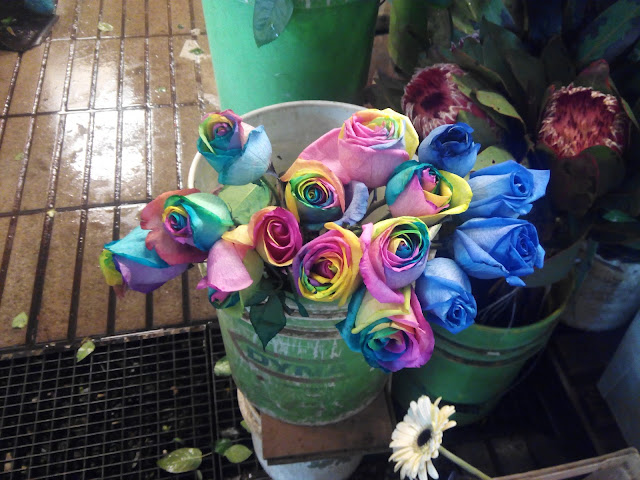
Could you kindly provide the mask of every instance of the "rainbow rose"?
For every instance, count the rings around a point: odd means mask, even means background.
[[[327,302],[338,301],[339,305],[343,305],[359,285],[359,265],[362,254],[360,243],[355,234],[332,223],[328,223],[324,226],[329,230],[303,246],[298,253],[294,260],[292,270],[295,284],[299,294],[308,299],[321,302]]]
[[[148,293],[158,288],[168,281],[184,272],[189,267],[189,263],[171,265],[164,261],[154,250],[147,248],[146,241],[150,231],[137,227],[122,239],[105,244],[99,260],[100,267],[107,284],[113,287],[121,297],[127,288],[143,293]]]
[[[387,372],[393,372],[406,368],[418,368],[425,364],[431,357],[434,347],[434,338],[431,328],[423,316],[420,304],[412,288],[408,286],[403,289],[403,302],[399,304],[379,303],[363,285],[353,296],[349,304],[347,318],[335,326],[351,350],[362,354],[369,365]]]
[[[424,270],[427,260],[430,243],[429,232],[424,222],[414,217],[399,217],[382,221],[375,224],[364,224],[360,238],[363,254],[360,264],[360,270],[364,283],[369,291],[379,302],[388,303],[403,303],[403,297],[402,288],[410,284],[420,277]]]
[[[302,246],[302,237],[297,219],[291,212],[280,207],[270,206],[260,210],[252,215],[248,225],[242,225],[224,234],[223,239],[250,247],[255,248],[262,259],[269,264],[280,267],[291,265],[295,256]]]
[[[250,183],[261,177],[269,168],[272,149],[271,145],[263,126],[255,128],[241,121],[241,117],[229,110],[218,113],[212,113],[205,115],[199,127],[199,138],[197,144],[198,150],[212,167],[218,172],[218,182],[225,185],[242,185]]]
[[[416,151],[419,143],[417,134],[408,118],[390,109],[381,110],[367,109],[356,113],[346,120],[341,128],[332,130],[311,144],[300,154],[300,158],[321,161],[331,169],[345,184],[352,180],[364,183],[370,189],[384,186],[396,166],[412,157]]]
[[[350,182],[346,190],[341,180],[323,163],[315,160],[297,159],[289,169],[281,176],[281,180],[287,183],[285,190],[285,202],[288,210],[292,212],[296,219],[312,230],[320,230],[326,222],[334,222],[338,224],[354,224],[362,219],[366,211],[369,193],[365,185],[358,182]]]
[[[386,200],[391,213],[394,217],[403,216],[412,216],[420,218],[428,225],[432,225],[442,220],[445,216],[459,214],[467,210],[472,197],[472,191],[466,180],[452,173],[438,170],[433,165],[411,161],[403,163],[397,167],[387,185],[386,192]]]
[[[227,205],[218,196],[207,193],[202,193],[196,189],[186,189],[163,193],[142,209],[140,226],[144,229],[150,231],[146,239],[147,248],[154,249],[161,258],[170,265],[203,262],[207,257],[208,251],[224,232],[234,225]]]

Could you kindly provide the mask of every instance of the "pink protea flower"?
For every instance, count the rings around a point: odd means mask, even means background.
[[[623,153],[626,143],[629,119],[618,99],[614,96],[586,87],[577,87],[572,84],[553,91],[546,105],[539,134],[539,140],[553,150],[559,158],[574,157],[585,149],[598,145],[607,146],[619,154]]]
[[[486,114],[468,97],[461,92],[454,81],[451,75],[462,76],[467,74],[460,67],[454,64],[443,63],[433,65],[416,72],[405,88],[402,100],[402,108],[406,116],[410,118],[419,135],[424,138],[435,128],[442,125],[456,123],[458,112],[467,111],[480,118],[487,119]]]

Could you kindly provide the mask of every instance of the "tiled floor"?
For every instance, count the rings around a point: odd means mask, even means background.
[[[0,50],[0,253],[0,349],[32,347],[49,342],[67,342],[87,336],[194,323],[211,318],[214,313],[203,291],[196,291],[197,268],[174,280],[147,297],[134,293],[119,301],[104,283],[97,261],[102,244],[134,228],[141,207],[160,192],[184,186],[190,162],[196,152],[197,127],[201,114],[216,108],[217,98],[200,0],[58,0],[57,13],[60,18],[46,42],[22,54]],[[180,55],[186,41],[196,41],[205,52],[196,62]],[[25,329],[12,328],[12,319],[21,312],[27,313],[30,319]],[[112,31],[100,31],[100,21],[112,25]]]
[[[204,291],[194,289],[200,275],[195,268],[147,296],[133,292],[118,300],[104,283],[97,260],[103,244],[124,235],[136,225],[141,207],[160,193],[186,186],[187,171],[196,152],[197,127],[202,114],[219,108],[203,15],[201,0],[58,0],[56,13],[60,17],[47,41],[23,54],[0,51],[0,304],[0,353],[79,341],[83,338],[203,322],[215,316]],[[393,72],[386,50],[386,35],[377,35],[369,79],[377,69]],[[30,317],[24,329],[12,328],[12,319],[23,311]],[[194,41],[205,51],[195,61],[181,54],[193,48]],[[108,31],[98,26],[106,23],[114,28]]]

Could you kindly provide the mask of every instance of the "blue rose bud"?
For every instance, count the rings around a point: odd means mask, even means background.
[[[514,218],[529,213],[532,208],[532,203],[545,195],[550,176],[550,170],[530,170],[512,160],[503,163],[483,168],[471,174],[468,182],[473,192],[472,200],[466,212],[461,214],[462,220],[477,217],[505,217]]]
[[[453,244],[455,260],[468,275],[475,278],[486,279],[505,277],[507,282],[513,286],[525,286],[524,282],[520,277],[533,273],[535,267],[542,268],[544,261],[545,250],[540,246],[536,228],[530,223],[524,220],[507,218],[476,218],[467,221],[455,230]]]
[[[433,129],[429,135],[423,140],[418,149],[419,162],[432,164],[438,169],[453,173],[461,177],[467,175],[474,165],[481,145],[473,142],[471,134],[473,130],[469,125],[462,123],[458,123],[451,125],[442,125]]]
[[[426,267],[421,277],[416,282],[415,290],[425,318],[430,322],[441,326],[454,334],[463,330],[473,323],[477,313],[477,307],[475,299],[471,292],[471,285],[468,277],[454,260],[442,257],[433,259],[427,262]]]

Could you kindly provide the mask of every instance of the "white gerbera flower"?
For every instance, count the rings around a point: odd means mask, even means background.
[[[432,403],[428,396],[421,396],[417,402],[411,401],[409,409],[402,422],[398,423],[392,435],[390,446],[394,451],[388,461],[396,461],[394,472],[400,470],[401,479],[407,477],[411,479],[428,480],[429,475],[436,480],[440,477],[432,462],[433,459],[438,457],[444,431],[455,426],[456,422],[448,419],[455,411],[455,407],[448,405],[438,408],[441,397]]]

